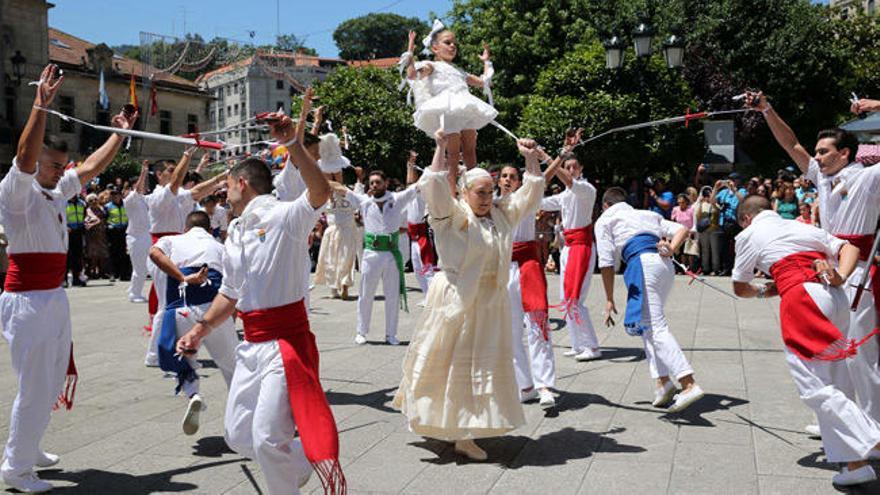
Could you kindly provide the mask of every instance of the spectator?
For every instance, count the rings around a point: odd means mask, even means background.
[[[794,185],[796,197],[799,203],[804,203],[811,204],[817,196],[817,190],[808,179],[802,177],[795,179]]]
[[[687,194],[683,193],[678,195],[677,200],[677,206],[673,207],[671,215],[672,220],[683,225],[690,233],[689,238],[684,242],[682,253],[682,263],[686,265],[690,270],[695,270],[695,259],[699,254],[699,248],[693,232],[694,218],[694,212],[693,207]]]
[[[93,279],[102,278],[106,272],[105,266],[109,253],[106,236],[106,212],[99,202],[97,194],[91,193],[86,197],[86,210],[84,223],[85,229],[85,252],[87,276]]]
[[[67,268],[71,275],[71,282],[73,286],[85,286],[87,278],[83,272],[84,242],[84,235],[85,231],[84,224],[86,206],[79,194],[68,200],[66,211],[66,218],[68,230],[68,245]]]
[[[812,212],[812,208],[810,204],[804,203],[799,204],[800,215],[795,219],[798,221],[809,225],[813,225]]]
[[[685,193],[687,196],[690,204],[693,205],[697,202],[698,198],[698,192],[696,188],[692,186],[690,186],[685,189]]]
[[[736,211],[740,202],[746,195],[746,191],[741,186],[741,175],[734,171],[728,177],[727,181],[716,181],[711,200],[720,209],[719,222],[720,228],[712,232],[711,237],[713,256],[717,253],[721,262],[720,270],[715,271],[716,275],[726,276],[730,275],[733,265],[733,253],[732,244],[733,240],[740,229],[736,220]]]
[[[798,202],[793,184],[785,182],[783,186],[781,194],[773,203],[773,208],[782,218],[792,220],[798,216]]]
[[[669,220],[675,199],[674,194],[666,189],[666,183],[665,179],[659,177],[654,179],[649,178],[646,182],[648,189],[646,198],[648,209],[662,215],[665,219]]]
[[[129,280],[131,273],[131,264],[126,249],[126,231],[128,224],[127,212],[123,204],[122,193],[114,186],[109,186],[110,200],[106,206],[107,216],[107,238],[109,246],[111,281],[120,280]]]

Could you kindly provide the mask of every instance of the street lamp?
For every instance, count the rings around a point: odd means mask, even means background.
[[[13,69],[13,73],[16,78],[16,84],[20,86],[22,78],[24,74],[24,70],[26,59],[18,49],[15,53],[10,59],[12,63]]]
[[[625,46],[623,41],[618,36],[613,36],[603,43],[605,49],[606,59],[606,68],[611,69],[618,69],[622,67],[624,60],[624,52]]]
[[[654,31],[651,25],[643,21],[642,21],[635,28],[632,33],[636,55],[638,57],[643,57],[650,56],[652,52],[651,49],[652,39]]]
[[[683,60],[685,44],[685,40],[681,35],[675,34],[671,34],[666,40],[663,45],[664,56],[668,68],[677,68],[683,66]]]

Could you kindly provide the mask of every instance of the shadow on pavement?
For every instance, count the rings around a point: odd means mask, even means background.
[[[55,487],[51,493],[80,494],[121,493],[128,495],[147,495],[159,492],[180,492],[194,490],[198,490],[198,486],[192,483],[171,481],[174,476],[190,473],[222,465],[242,462],[242,459],[230,459],[143,475],[136,475],[93,469],[89,469],[81,471],[64,471],[56,469],[42,470],[38,473],[40,478],[47,481],[63,481],[75,483],[73,487],[63,486]]]
[[[338,392],[331,390],[325,392],[328,402],[332,405],[360,405],[370,407],[379,411],[397,414],[398,411],[385,405],[388,402],[393,398],[392,393],[398,388],[395,386],[370,392],[363,394],[356,394],[344,392]]]
[[[221,457],[225,454],[234,454],[234,451],[231,450],[226,443],[224,437],[220,436],[211,436],[199,438],[193,448],[192,455],[203,457],[212,457],[217,458]]]
[[[626,428],[620,428],[600,433],[576,430],[569,427],[559,431],[545,434],[535,440],[522,436],[506,436],[477,440],[478,445],[488,453],[489,460],[484,463],[494,463],[510,469],[517,469],[527,466],[545,466],[562,465],[574,460],[587,458],[598,452],[611,453],[637,453],[646,451],[643,447],[618,443],[611,435],[623,432]],[[409,444],[436,454],[436,458],[421,459],[425,462],[442,465],[451,464],[464,464],[479,463],[455,453],[452,443],[426,438],[421,441]]]

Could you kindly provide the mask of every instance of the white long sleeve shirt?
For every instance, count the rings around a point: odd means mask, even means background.
[[[628,241],[639,234],[651,234],[661,238],[671,238],[680,230],[686,228],[679,223],[666,220],[658,213],[646,210],[637,210],[627,203],[621,202],[611,206],[597,219],[594,229],[598,258],[598,266],[602,268],[615,266],[615,261]]]

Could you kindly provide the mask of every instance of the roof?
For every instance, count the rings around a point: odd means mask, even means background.
[[[49,60],[55,63],[72,66],[83,66],[83,60],[88,60],[87,50],[92,49],[98,45],[53,28],[48,28],[49,48]],[[132,74],[140,78],[144,64],[137,60],[114,54],[113,59],[113,65],[119,73],[127,75]],[[170,83],[195,90],[199,88],[196,83],[178,76],[160,72],[154,67],[146,66],[146,71],[154,74],[154,81]]]
[[[354,67],[367,67],[365,66],[375,67],[383,69],[397,66],[399,61],[399,57],[390,57],[386,58],[382,58],[369,60],[352,60],[347,62],[348,65]]]
[[[226,65],[204,74],[198,77],[196,82],[201,83],[214,77],[240,68],[252,65],[257,57],[263,60],[271,60],[280,61],[286,64],[297,66],[320,66],[327,63],[334,64],[346,64],[347,62],[341,59],[315,56],[309,55],[299,52],[286,52],[258,50],[256,54],[239,61]]]

